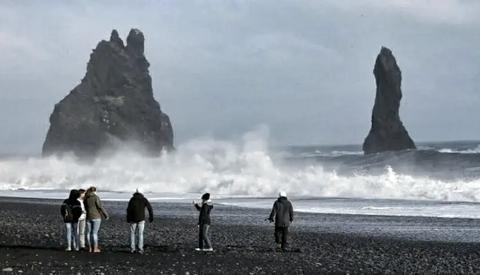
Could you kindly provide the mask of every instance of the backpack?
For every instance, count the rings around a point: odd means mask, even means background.
[[[65,222],[73,221],[73,213],[71,205],[66,202],[64,202],[61,207],[61,213],[63,218]]]

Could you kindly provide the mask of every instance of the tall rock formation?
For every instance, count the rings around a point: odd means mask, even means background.
[[[401,72],[390,49],[383,47],[377,57],[373,73],[375,74],[377,88],[375,102],[371,120],[372,124],[371,129],[363,144],[363,150],[365,154],[387,151],[395,151],[409,149],[416,149],[415,145],[413,141],[409,136],[407,131],[400,120],[399,113],[400,102],[402,97],[401,86]]]
[[[87,157],[94,156],[104,149],[114,149],[128,143],[142,147],[148,152],[154,154],[173,148],[173,130],[168,116],[161,111],[159,103],[153,98],[152,83],[148,68],[149,64],[144,55],[144,36],[142,32],[133,28],[128,34],[126,47],[117,32],[113,30],[109,41],[102,40],[93,51],[88,62],[86,74],[79,85],[74,88],[66,97],[56,104],[53,112],[50,117],[50,126],[43,147],[43,155],[48,155],[67,152],[72,152],[81,157]]]

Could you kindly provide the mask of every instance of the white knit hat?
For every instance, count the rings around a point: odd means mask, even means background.
[[[280,191],[279,193],[279,197],[287,197],[287,193],[284,191]]]

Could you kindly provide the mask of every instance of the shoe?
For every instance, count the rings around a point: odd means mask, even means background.
[[[130,253],[133,254],[137,251],[134,250],[130,250]]]
[[[214,251],[213,248],[206,248],[208,249],[203,249],[203,251],[208,252],[213,252]]]
[[[71,250],[71,248],[66,248],[65,251],[70,252]]]
[[[203,251],[203,249],[201,248],[195,248],[195,251]]]
[[[142,255],[144,254],[144,250],[139,250],[138,253]]]

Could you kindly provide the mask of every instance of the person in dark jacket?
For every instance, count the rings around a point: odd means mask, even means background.
[[[279,198],[275,202],[268,220],[271,222],[275,222],[275,232],[274,230],[275,241],[277,244],[277,248],[285,251],[287,247],[288,230],[291,222],[293,222],[293,207],[291,203],[287,198],[286,192],[279,192]]]
[[[102,219],[108,220],[109,218],[108,214],[103,207],[100,198],[96,195],[97,188],[92,186],[87,191],[85,195],[84,205],[86,210],[87,228],[87,243],[89,248],[89,252],[100,253],[98,238],[98,231],[99,231]]]
[[[150,203],[138,189],[137,189],[130,200],[127,209],[127,221],[130,225],[130,241],[131,253],[135,253],[136,249],[136,245],[135,242],[136,238],[135,234],[138,228],[138,253],[143,254],[144,252],[144,243],[143,234],[145,226],[145,208],[147,208],[149,215],[149,223],[153,222],[153,211]]]
[[[210,193],[206,193],[201,196],[202,201],[200,205],[194,201],[193,203],[196,209],[200,212],[198,224],[199,228],[199,247],[195,249],[198,251],[213,251],[213,250],[208,234],[211,223],[210,214],[213,207],[212,201],[210,199]]]
[[[79,219],[82,214],[82,209],[79,201],[77,200],[80,195],[78,190],[71,190],[70,193],[69,198],[63,201],[60,211],[64,222],[66,230],[67,246],[66,251],[71,251],[73,247],[73,249],[77,251],[79,250],[79,240],[77,236],[77,232],[78,224]]]

